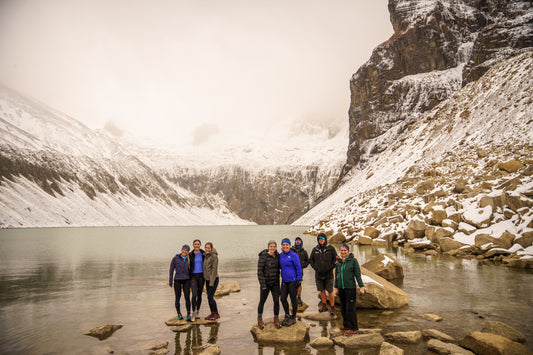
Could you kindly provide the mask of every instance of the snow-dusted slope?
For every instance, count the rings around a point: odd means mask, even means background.
[[[328,220],[328,228],[338,230],[354,221],[356,217],[369,213],[368,209],[362,209],[360,204],[367,200],[384,201],[389,193],[404,191],[404,180],[408,173],[414,171],[420,171],[419,181],[423,181],[423,169],[431,169],[435,164],[446,163],[446,169],[452,172],[480,148],[493,153],[489,158],[479,161],[479,171],[498,162],[513,158],[514,150],[517,155],[525,154],[526,159],[531,159],[533,136],[533,104],[532,100],[533,76],[533,50],[494,66],[476,82],[470,83],[426,114],[417,122],[411,126],[385,151],[371,158],[364,167],[355,167],[344,180],[344,184],[328,198],[299,219],[293,224],[308,225],[316,225],[322,220]],[[458,171],[464,179],[471,179],[479,172],[473,169]],[[527,185],[530,178],[526,178],[523,183]]]
[[[241,219],[231,212],[223,200],[215,196],[200,197],[172,182],[165,179],[105,134],[91,130],[75,120],[15,93],[4,87],[0,87],[0,227],[63,226],[140,225],[240,224],[251,223]]]

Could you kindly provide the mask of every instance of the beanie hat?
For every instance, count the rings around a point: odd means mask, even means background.
[[[268,245],[267,243],[268,248],[271,244],[275,244],[273,245],[277,246],[277,242],[273,240],[269,240]]]
[[[347,244],[344,244],[344,243],[339,246],[346,249],[349,251],[350,249]]]
[[[283,244],[284,243],[289,243],[287,244],[291,245],[291,243],[290,239],[286,238],[284,238],[281,243]]]
[[[186,244],[182,246],[181,250],[186,249],[188,253],[190,250],[190,249],[189,245]]]

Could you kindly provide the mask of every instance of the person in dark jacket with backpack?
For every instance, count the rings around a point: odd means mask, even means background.
[[[182,245],[181,254],[176,254],[171,262],[169,272],[169,286],[174,287],[175,299],[175,305],[178,316],[178,321],[183,319],[180,309],[180,301],[182,289],[186,304],[187,315],[186,320],[190,322],[191,320],[191,315],[190,286],[191,288],[190,279],[190,260],[188,255],[190,248],[188,245]]]
[[[299,257],[295,252],[290,249],[291,241],[287,238],[282,239],[282,251],[279,256],[282,281],[280,292],[280,297],[285,313],[285,318],[282,323],[283,326],[290,326],[296,323],[296,316],[298,308],[297,297],[297,290],[301,284],[302,274],[302,270]],[[289,314],[290,309],[287,300],[287,296],[290,296],[292,309],[292,314]]]
[[[340,245],[340,255],[337,257],[335,273],[335,288],[336,292],[339,296],[341,304],[341,311],[343,319],[343,326],[339,328],[345,331],[344,335],[352,335],[358,333],[358,328],[356,310],[356,281],[360,288],[359,291],[363,295],[365,292],[364,285],[361,277],[361,273],[358,261],[357,260],[352,253],[349,253],[349,247],[345,244]]]
[[[276,328],[280,328],[279,315],[280,279],[280,273],[279,254],[277,250],[277,243],[273,240],[268,241],[268,248],[260,252],[258,261],[257,272],[258,279],[260,286],[260,300],[258,306],[258,316],[257,320],[258,326],[262,330],[265,326],[262,316],[265,302],[266,302],[269,293],[272,293],[274,313],[274,324]]]
[[[327,239],[325,233],[320,233],[317,237],[318,245],[314,247],[309,258],[311,266],[315,271],[315,280],[317,289],[320,293],[322,304],[318,312],[324,312],[328,310],[327,307],[326,291],[328,292],[328,296],[331,308],[330,312],[333,317],[335,314],[335,296],[333,292],[334,278],[333,272],[335,268],[337,254],[335,248],[327,243]]]
[[[295,252],[297,254],[299,258],[302,271],[307,267],[309,263],[309,259],[307,251],[303,248],[303,242],[301,238],[296,236],[295,241],[295,245],[291,247],[291,250]],[[299,306],[303,305],[301,298],[302,289],[302,285],[300,284],[297,294],[297,301]],[[303,282],[303,278],[302,276],[302,280]]]

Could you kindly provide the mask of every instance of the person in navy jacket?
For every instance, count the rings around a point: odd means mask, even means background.
[[[180,301],[182,289],[186,304],[187,315],[186,320],[191,322],[191,317],[190,313],[191,309],[190,292],[191,287],[190,272],[190,259],[188,255],[190,248],[188,245],[182,245],[181,254],[176,254],[171,262],[169,272],[169,286],[174,287],[175,299],[175,306],[178,316],[178,321],[183,319],[180,309]]]
[[[282,281],[280,292],[281,303],[282,303],[285,313],[285,318],[282,323],[282,326],[289,326],[296,323],[296,316],[298,308],[297,295],[298,289],[301,283],[302,277],[302,269],[299,257],[294,251],[290,250],[291,242],[289,238],[284,238],[281,243],[282,251],[279,256]],[[287,300],[287,296],[290,296],[292,309],[292,314],[289,314],[290,309]]]

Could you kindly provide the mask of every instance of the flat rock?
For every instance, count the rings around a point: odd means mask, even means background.
[[[513,341],[505,337],[495,334],[479,332],[473,332],[458,341],[460,345],[472,351],[477,354],[521,354],[519,355],[533,354],[533,351],[532,351],[521,344]]]
[[[189,325],[189,324],[193,325],[197,325],[214,324],[218,322],[215,320],[206,320],[202,318],[198,318],[194,321],[193,322],[189,322],[184,319],[179,321],[177,316],[174,317],[166,321],[165,324],[168,326],[176,326]]]
[[[402,355],[404,354],[404,350],[389,343],[385,342],[383,342],[380,348],[379,355]]]
[[[375,328],[371,329],[360,329],[358,330],[359,334],[380,334],[382,331],[383,330],[378,328]],[[341,336],[344,334],[344,331],[339,329],[340,328],[331,328],[330,331],[330,337],[332,338],[336,337]]]
[[[419,331],[407,331],[403,332],[397,332],[389,333],[384,335],[385,339],[396,343],[415,344],[419,343],[421,341],[422,337],[422,333]]]
[[[152,342],[143,343],[138,347],[141,348],[144,350],[156,350],[160,349],[167,348],[169,343],[168,341],[150,341]]]
[[[443,342],[437,339],[430,339],[427,344],[428,349],[435,352],[439,354],[444,354],[473,355],[473,353],[457,345]]]
[[[443,319],[443,318],[437,315],[429,313],[424,313],[422,317],[423,318],[427,320],[438,322],[442,321]]]
[[[228,282],[224,282],[219,284],[215,293],[213,297],[217,299],[230,294],[231,293],[239,292],[241,291],[240,286],[237,281],[232,281]]]
[[[330,348],[334,346],[334,341],[326,337],[320,337],[315,339],[309,344],[309,345],[314,348]]]
[[[455,341],[455,339],[448,335],[444,333],[434,329],[427,329],[422,331],[422,335],[424,338],[435,339],[445,342],[451,342]]]
[[[525,336],[519,331],[515,329],[504,323],[496,321],[487,321],[484,325],[481,332],[496,334],[507,338],[513,341],[523,343],[526,341]]]
[[[309,332],[310,326],[304,322],[298,321],[294,324],[288,327],[283,327],[278,329],[274,326],[273,319],[264,320],[265,326],[262,330],[256,324],[252,327],[251,332],[253,335],[255,342],[262,344],[276,344],[299,343],[306,343],[309,339]]]
[[[325,312],[321,312],[305,314],[302,314],[301,317],[306,319],[320,321],[327,321],[335,319],[337,319],[337,316],[331,316],[329,311]]]
[[[333,340],[336,345],[351,349],[374,348],[379,348],[384,340],[381,334],[376,333],[372,334],[357,334],[348,336],[342,335],[333,338]]]
[[[101,340],[107,339],[109,337],[117,330],[123,327],[123,325],[116,325],[106,324],[108,325],[103,325],[92,329],[87,333],[84,334],[87,335],[95,337]]]

